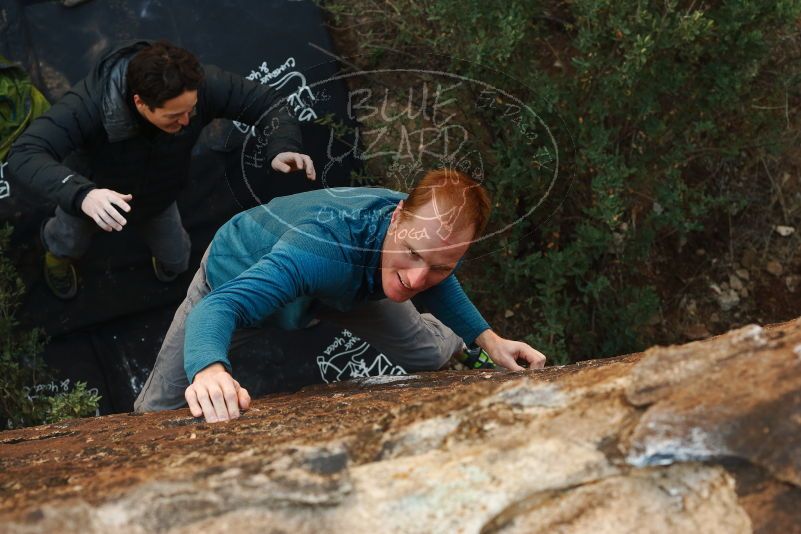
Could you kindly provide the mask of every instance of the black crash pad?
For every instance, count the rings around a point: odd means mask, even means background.
[[[44,359],[58,371],[58,380],[85,381],[102,395],[101,414],[131,410],[133,400],[147,377],[168,326],[205,249],[218,227],[235,213],[278,196],[324,186],[347,185],[357,162],[347,159],[331,168],[324,183],[312,183],[297,175],[278,175],[268,170],[246,138],[247,126],[219,120],[209,126],[193,151],[190,183],[178,202],[184,223],[192,238],[191,270],[169,285],[154,280],[147,247],[131,232],[98,234],[89,253],[78,264],[81,282],[77,299],[61,303],[47,291],[41,273],[42,250],[38,236],[40,223],[52,212],[53,205],[17,187],[0,174],[0,221],[16,225],[10,253],[29,289],[20,316],[24,327],[43,326],[51,337]],[[314,120],[331,115],[346,123],[346,88],[342,82],[327,83],[318,95],[308,86],[337,74],[337,65],[332,58],[332,45],[319,8],[310,1],[190,0],[96,0],[69,9],[54,1],[0,0],[0,53],[22,64],[49,100],[54,101],[85,75],[104,48],[115,41],[134,38],[165,39],[193,51],[201,60],[265,83],[276,83],[295,106],[302,123],[305,148],[319,170],[325,164],[329,130]],[[231,356],[237,377],[254,395],[297,389],[305,385],[351,377],[401,372],[372,348],[333,325],[323,323],[306,331],[292,332],[271,331]]]

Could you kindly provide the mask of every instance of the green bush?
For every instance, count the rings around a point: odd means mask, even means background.
[[[58,384],[52,383],[52,375],[42,360],[41,353],[46,341],[44,334],[40,329],[22,331],[15,315],[25,288],[10,259],[5,255],[12,231],[10,226],[4,225],[0,231],[0,428],[14,428],[58,421],[67,418],[92,415],[96,412],[100,396],[86,389],[86,384],[78,382],[71,391],[68,380]]]
[[[511,309],[527,340],[562,363],[573,357],[598,357],[640,350],[649,340],[644,337],[648,322],[659,316],[661,302],[654,282],[657,263],[670,270],[670,258],[691,236],[722,215],[736,215],[745,205],[726,184],[766,154],[786,151],[790,139],[787,99],[796,97],[799,77],[796,36],[801,0],[700,2],[620,0],[509,0],[501,3],[478,0],[402,1],[380,4],[351,0],[327,6],[342,39],[362,53],[353,60],[364,69],[386,66],[388,49],[408,59],[426,55],[429,65],[479,79],[497,87],[509,87],[511,77],[517,95],[555,125],[562,156],[560,175],[572,178],[560,191],[560,203],[548,206],[546,216],[528,218],[501,237],[501,250],[484,257],[466,284],[478,296],[485,311]],[[493,221],[509,221],[537,202],[544,190],[534,154],[519,128],[509,128],[507,119],[489,114],[478,118],[490,128],[480,147],[488,162],[486,175],[497,201]]]

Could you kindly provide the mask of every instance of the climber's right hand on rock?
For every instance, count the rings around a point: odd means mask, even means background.
[[[185,397],[193,417],[205,416],[206,422],[215,422],[238,418],[241,410],[246,410],[250,403],[250,397],[246,389],[241,387],[239,383],[230,375],[222,364],[216,363],[207,367],[195,375],[193,382],[185,391]]]
[[[93,189],[86,195],[81,204],[81,210],[95,222],[99,227],[105,231],[110,232],[114,230],[120,231],[127,222],[115,206],[126,212],[130,212],[131,208],[127,202],[132,200],[132,195],[128,194],[121,194],[109,189]]]

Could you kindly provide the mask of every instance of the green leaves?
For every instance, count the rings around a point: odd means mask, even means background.
[[[94,415],[100,398],[97,394],[86,390],[86,384],[78,383],[71,390],[68,382],[53,383],[50,371],[40,356],[47,339],[41,329],[21,330],[15,316],[25,289],[10,259],[5,255],[11,237],[12,229],[8,224],[0,228],[0,349],[0,428],[14,428],[58,421],[65,418]]]
[[[788,92],[796,95],[801,69],[793,55],[797,45],[795,22],[801,14],[801,0],[729,0],[721,2],[622,0],[515,0],[508,2],[485,2],[481,0],[442,0],[426,3],[398,0],[383,15],[396,23],[383,35],[371,34],[379,43],[362,43],[367,49],[378,44],[405,50],[399,42],[437,55],[449,72],[474,77],[493,87],[507,87],[515,77],[514,95],[530,105],[550,127],[559,148],[559,185],[542,208],[484,246],[480,272],[469,280],[484,311],[504,322],[503,310],[515,309],[505,334],[524,337],[557,361],[640,350],[650,341],[648,323],[658,316],[660,305],[656,261],[675,254],[675,242],[682,243],[717,218],[740,211],[745,201],[720,184],[750,169],[764,152],[781,153],[793,142],[786,117]],[[518,219],[539,201],[550,182],[546,167],[538,165],[537,144],[500,118],[496,107],[480,116],[486,137],[476,141],[496,203],[492,220],[498,227]],[[533,123],[531,129],[543,139],[545,133]]]
[[[48,407],[48,412],[45,418],[47,423],[53,423],[64,419],[90,416],[95,414],[99,401],[101,397],[95,393],[86,389],[86,383],[82,382],[77,382],[73,390],[67,394],[63,392],[51,397],[47,397]]]
[[[523,293],[532,297],[525,309],[532,318],[530,340],[564,362],[568,354],[607,355],[637,350],[646,343],[644,326],[660,309],[660,299],[644,267],[658,255],[659,236],[674,235],[683,240],[717,214],[732,209],[733,199],[716,188],[718,168],[735,157],[746,167],[746,145],[780,146],[788,140],[781,135],[779,115],[756,112],[744,104],[752,98],[766,98],[765,75],[775,76],[776,68],[797,76],[797,67],[770,64],[772,51],[794,32],[793,22],[801,12],[801,2],[765,3],[741,0],[713,7],[700,4],[689,10],[681,3],[656,4],[632,0],[619,2],[580,0],[561,6],[568,11],[561,16],[571,21],[568,48],[573,76],[550,76],[550,93],[565,103],[559,110],[568,121],[576,119],[577,156],[562,172],[577,176],[567,202],[571,209],[547,227],[539,228],[537,242],[547,247],[526,257],[498,257],[495,272],[513,272],[495,301],[501,310]],[[526,196],[525,182],[504,176],[503,196]],[[552,29],[542,28],[527,37],[530,42],[553,40]],[[504,165],[515,166],[514,147],[504,152]],[[773,84],[767,90],[782,91],[781,84]],[[549,238],[558,227],[558,240]]]

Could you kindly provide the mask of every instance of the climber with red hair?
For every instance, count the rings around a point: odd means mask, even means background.
[[[137,413],[177,408],[187,403],[193,415],[214,422],[235,418],[251,404],[249,394],[233,377],[227,351],[263,326],[274,325],[287,329],[305,327],[315,319],[326,319],[352,331],[408,371],[436,370],[475,343],[483,352],[480,360],[512,370],[523,370],[518,361],[533,367],[543,367],[545,356],[525,343],[503,338],[494,332],[464,292],[453,273],[472,243],[482,235],[492,209],[486,189],[460,171],[445,169],[429,172],[408,195],[383,188],[329,188],[283,197],[236,215],[217,232],[168,331],[153,370],[135,404]],[[415,303],[430,312],[420,314]]]

